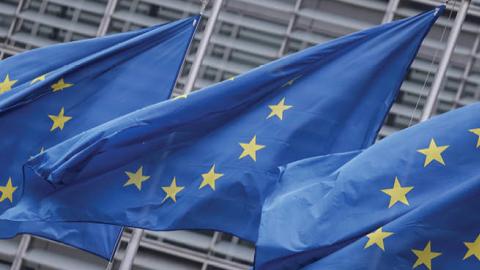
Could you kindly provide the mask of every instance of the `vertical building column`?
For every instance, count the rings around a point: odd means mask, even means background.
[[[81,9],[77,8],[75,8],[72,18],[72,22],[76,24],[77,24],[80,17],[81,11]],[[63,42],[68,42],[72,40],[73,35],[73,31],[69,30],[66,34],[64,38]]]
[[[224,53],[222,57],[222,61],[227,62],[228,62],[228,60],[232,55],[233,49],[230,47],[226,47]],[[241,28],[237,25],[234,25],[231,33],[230,36],[231,39],[237,39],[240,29]],[[225,71],[224,71],[220,73],[217,73],[215,79],[216,81],[220,81],[224,79],[226,79],[225,76]],[[238,75],[236,74],[235,74],[233,75]]]
[[[128,244],[125,252],[125,256],[122,261],[121,266],[120,264],[119,270],[131,270],[134,262],[135,257],[137,253],[144,231],[143,229],[134,228],[132,232],[131,238]]]
[[[114,12],[118,2],[118,0],[109,0],[105,9],[104,15],[99,26],[96,36],[103,36],[107,33],[109,25],[110,25],[111,18]]]
[[[285,55],[285,52],[287,48],[288,40],[289,39],[291,34],[292,34],[293,28],[295,25],[296,20],[297,22],[297,15],[302,5],[303,0],[297,0],[297,2],[295,2],[295,6],[293,10],[292,16],[290,17],[290,21],[288,22],[287,31],[285,34],[285,37],[282,42],[282,45],[280,45],[280,49],[278,51],[278,57],[281,57]]]
[[[39,12],[39,14],[45,14],[46,9],[48,4],[48,2],[47,0],[43,0],[40,5]],[[39,27],[39,22],[35,21],[33,26],[31,32],[32,35],[36,35],[38,31]]]
[[[5,44],[7,44],[15,29],[18,18],[19,20],[19,15],[22,9],[24,4],[24,0],[20,0],[18,3],[16,10],[11,23],[5,39]]]
[[[21,238],[15,257],[10,269],[11,270],[20,270],[22,265],[23,259],[25,255],[29,245],[31,241],[31,236],[29,235],[23,235]]]
[[[386,12],[382,21],[382,23],[387,23],[393,21],[395,13],[399,5],[400,0],[389,0],[389,2],[387,6]]]
[[[453,109],[457,108],[466,86],[466,82],[470,74],[472,68],[475,62],[475,55],[477,54],[479,46],[480,40],[480,32],[479,32],[476,37],[473,45],[469,55],[469,59],[465,67],[464,72],[462,75],[460,84],[459,85],[452,107]]]
[[[203,261],[201,270],[207,270],[207,269],[209,265],[209,260],[212,255],[212,253],[214,250],[215,245],[216,245],[220,238],[222,234],[223,233],[218,232],[214,232],[214,233],[210,242],[209,245],[206,258]]]
[[[139,4],[139,0],[134,0],[130,3],[129,12],[130,13],[135,13],[135,11]],[[124,32],[129,31],[131,24],[130,20],[124,20],[124,24],[122,28],[122,32]]]
[[[293,28],[297,19],[297,15],[300,10],[303,0],[297,0],[295,4],[294,10],[290,19],[289,22],[285,36],[278,53],[278,57],[281,57],[285,55],[285,53],[288,41],[293,30]]]

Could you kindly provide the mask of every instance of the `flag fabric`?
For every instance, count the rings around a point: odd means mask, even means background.
[[[54,187],[41,181],[23,181],[22,168],[27,160],[54,145],[93,127],[151,104],[167,99],[170,95],[199,18],[197,16],[174,22],[126,33],[82,41],[62,44],[34,50],[17,55],[0,62],[0,129],[3,133],[0,146],[3,153],[0,157],[0,213],[18,203],[19,199],[35,201]],[[110,258],[122,229],[117,226],[96,224],[78,223],[8,222],[3,220],[0,224],[0,238],[9,238],[21,233],[28,233],[58,241],[86,250],[105,258]]]
[[[210,229],[231,233],[247,240],[256,241],[263,202],[275,187],[279,165],[311,156],[360,149],[371,145],[396,95],[404,77],[423,39],[438,16],[434,10],[418,16],[362,31],[300,52],[255,69],[245,74],[186,96],[154,105],[99,126],[54,147],[30,161],[28,165],[57,188],[38,202],[23,200],[2,217],[15,220],[86,221],[118,224],[155,230]]]
[[[480,207],[480,118],[480,104],[475,104],[442,115],[392,135],[364,151],[319,157],[290,164],[283,169],[279,187],[265,203],[257,246],[255,269],[323,269],[327,270],[358,269],[478,269],[480,265],[480,216],[477,211]]]

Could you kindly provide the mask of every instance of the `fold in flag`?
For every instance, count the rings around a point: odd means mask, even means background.
[[[53,191],[53,187],[44,181],[30,179],[24,186],[22,171],[22,167],[28,159],[62,141],[107,121],[168,98],[172,90],[199,17],[195,16],[184,20],[131,32],[83,41],[63,44],[26,52],[0,62],[0,127],[2,131],[0,163],[0,213],[13,206],[21,199],[34,202]],[[29,233],[65,243],[89,251],[105,258],[110,258],[122,229],[116,226],[84,223],[62,223],[16,222],[0,221],[0,238],[9,238],[21,233]]]
[[[372,143],[396,95],[404,77],[424,37],[437,17],[433,11],[412,18],[377,27],[341,38],[300,52],[263,66],[243,75],[186,96],[151,106],[92,129],[52,148],[30,161],[28,165],[58,188],[37,201],[23,200],[3,218],[15,220],[88,221],[118,224],[157,230],[194,229],[209,229],[227,232],[252,241],[256,240],[263,201],[275,187],[278,176],[278,166],[295,160],[318,155],[364,148]]]
[[[478,269],[480,265],[480,199],[480,118],[480,104],[475,104],[434,118],[428,121],[394,134],[360,153],[355,152],[319,157],[293,163],[286,166],[279,182],[279,188],[265,201],[256,253],[256,269],[323,269],[328,270],[357,269],[402,269]]]

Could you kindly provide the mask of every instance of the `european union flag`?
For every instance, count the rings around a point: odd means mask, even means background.
[[[480,104],[475,104],[434,118],[428,121],[397,133],[362,151],[312,158],[287,165],[284,169],[277,189],[265,202],[256,253],[256,269],[323,269],[327,270],[356,269],[479,269],[480,265],[480,196],[480,118]]]
[[[435,10],[415,17],[370,29],[294,54],[193,94],[151,106],[92,129],[50,149],[27,164],[58,188],[36,202],[23,201],[3,217],[21,220],[90,221],[119,224],[156,230],[192,229],[212,229],[231,233],[248,240],[256,241],[263,202],[275,187],[277,179],[277,166],[307,157],[364,148],[372,143],[395,97],[405,75],[424,37],[438,16]]]
[[[29,181],[23,184],[22,166],[31,157],[60,142],[98,125],[148,105],[165,100],[169,97],[174,85],[199,17],[195,16],[184,20],[131,32],[100,38],[48,47],[31,51],[12,57],[0,62],[0,127],[2,131],[0,163],[0,208],[1,212],[15,205],[20,198],[34,202],[53,188],[43,181]],[[120,233],[120,227],[108,225],[77,223],[14,222],[2,221],[0,225],[0,238],[9,238],[21,233],[29,233],[55,240],[86,250],[106,258],[110,258]]]

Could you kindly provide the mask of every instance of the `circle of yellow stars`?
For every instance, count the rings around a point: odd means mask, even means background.
[[[140,192],[142,189],[142,184],[146,181],[150,179],[150,176],[143,175],[143,166],[141,166],[134,172],[125,171],[125,173],[128,177],[128,181],[124,183],[124,188],[133,184]],[[66,115],[64,106],[60,110],[57,114],[47,114],[52,123],[50,131],[61,130],[65,129],[65,124],[70,121],[74,117]],[[256,159],[256,152],[266,147],[265,145],[257,144],[255,134],[249,143],[239,143],[243,150],[239,158],[250,157],[255,163]],[[202,179],[199,189],[209,186],[214,192],[216,187],[216,181],[220,179],[224,174],[215,172],[215,164],[213,164],[209,171],[201,175]],[[285,104],[285,96],[277,104],[269,105],[271,111],[267,118],[277,117],[279,120],[283,120],[284,112],[294,106]],[[166,193],[163,202],[169,199],[176,203],[176,195],[185,188],[182,186],[178,186],[174,177],[169,185],[161,188]],[[17,188],[12,185],[11,177],[5,186],[0,186],[0,190],[1,194],[0,203],[6,199],[13,203],[13,194]],[[0,82],[0,95],[13,89],[13,86],[19,81],[11,79],[9,74],[6,74],[2,82]],[[61,78],[50,86],[52,92],[60,92],[75,85],[72,83],[66,82],[64,78]],[[37,76],[30,81],[30,85],[42,82],[46,80],[48,73]],[[300,76],[290,80],[281,87],[291,86]],[[184,94],[176,97],[174,100],[183,99],[187,99],[188,95]],[[233,76],[227,81],[233,81],[237,78]],[[43,146],[40,152],[41,154],[44,150]]]
[[[443,153],[449,148],[449,145],[439,145],[435,139],[431,137],[428,147],[416,150],[416,151],[424,156],[423,167],[426,167],[435,163],[446,167],[446,163],[443,157]],[[392,188],[382,189],[381,192],[382,192],[390,197],[388,208],[393,208],[398,202],[409,207],[409,202],[407,196],[414,188],[413,186],[408,186],[402,185],[398,177],[395,177]],[[412,252],[417,258],[413,265],[413,269],[423,266],[427,269],[432,270],[432,261],[443,254],[437,251],[432,251],[432,242],[428,241],[423,249],[411,249]],[[389,231],[385,231],[383,227],[381,227],[366,235],[367,241],[363,249],[365,249],[376,246],[385,252],[385,240],[395,234]],[[463,261],[473,257],[480,261],[480,234],[478,234],[476,238],[471,242],[463,242],[467,250],[463,258]],[[476,135],[477,135],[476,148],[480,148],[480,128],[475,128],[468,131]]]
[[[65,111],[64,107],[61,107],[60,112],[56,115],[48,115],[48,116],[52,122],[52,125],[49,131],[53,131],[57,129],[62,130],[67,122],[73,118],[65,115]],[[4,186],[0,185],[0,202],[7,200],[12,204],[14,197],[14,193],[18,187],[13,185],[11,176],[9,177],[6,184]],[[0,96],[3,94],[14,90],[14,86],[17,84],[18,80],[11,78],[10,74],[6,74],[3,80],[0,77]],[[65,82],[64,78],[60,78],[58,81],[51,85],[52,92],[60,91],[73,86],[74,84]],[[41,74],[30,81],[30,86],[40,82],[45,81],[48,74]],[[40,153],[41,153],[45,150],[42,146]]]
[[[242,149],[239,159],[248,158],[255,162],[257,161],[257,152],[265,148],[267,146],[257,143],[257,137],[255,134],[248,143],[244,143],[240,142],[239,144]],[[208,172],[201,174],[202,180],[198,188],[201,189],[208,187],[214,192],[216,189],[216,182],[225,175],[216,171],[215,163],[210,168]],[[124,187],[134,185],[138,191],[142,191],[142,184],[151,178],[143,174],[143,166],[140,166],[135,172],[125,171],[128,177],[128,181],[124,183]],[[277,104],[267,105],[271,112],[265,117],[268,119],[275,117],[280,121],[283,121],[285,111],[292,108],[292,105],[287,105],[285,97],[281,98]],[[165,186],[161,187],[165,194],[162,203],[170,199],[175,203],[177,200],[176,195],[186,187],[177,185],[177,180],[174,176],[169,186]],[[60,125],[70,119],[65,119],[63,109],[57,117],[56,123],[52,128],[53,131],[55,127],[61,128]],[[290,86],[300,77],[297,77],[285,83],[282,87]],[[188,94],[186,94],[176,96],[173,100],[188,99]],[[234,81],[236,77],[232,77],[227,80],[230,81]]]
[[[418,267],[424,265],[427,269],[432,270],[432,260],[442,255],[441,252],[432,251],[432,245],[430,240],[423,249],[413,249],[411,250],[417,258],[413,265],[413,269]],[[384,243],[385,239],[393,235],[393,232],[384,231],[382,226],[371,233],[367,234],[368,240],[364,247],[365,250],[370,247],[375,245],[383,251],[385,251],[385,245]],[[479,233],[475,240],[471,242],[464,242],[465,247],[466,245],[467,250],[463,260],[465,260],[473,256],[480,261],[480,235]]]

